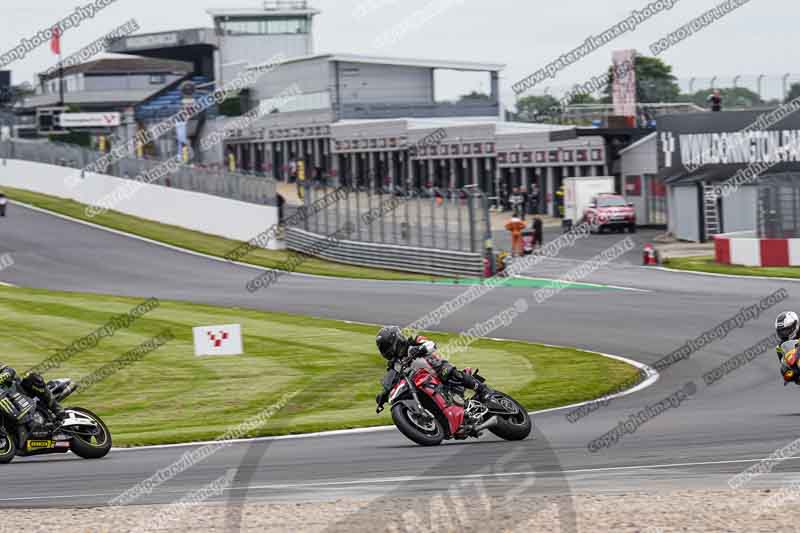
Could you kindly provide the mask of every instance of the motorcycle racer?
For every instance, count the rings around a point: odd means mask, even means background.
[[[425,358],[426,362],[435,370],[444,384],[449,382],[462,385],[475,391],[479,397],[483,397],[492,390],[475,378],[470,372],[461,371],[437,354],[435,343],[423,336],[410,337],[406,338],[398,326],[385,326],[378,333],[376,337],[376,343],[380,353],[388,361],[387,370],[392,370],[396,362],[407,357],[414,358]],[[382,391],[376,396],[377,410],[379,412],[388,399],[391,389],[391,382],[384,381]]]
[[[800,340],[800,319],[795,312],[789,311],[780,313],[776,319],[775,324],[775,329],[779,340],[779,344],[776,348],[778,359],[783,363],[783,359],[785,353],[782,347],[783,343],[793,340]],[[788,379],[800,385],[800,373],[795,371],[788,374],[789,376],[794,375],[794,379],[787,378],[787,372],[791,369],[782,363],[781,371],[784,376],[784,380]]]
[[[12,386],[16,384],[26,393],[41,400],[48,409],[55,415],[57,419],[63,417],[64,411],[53,397],[42,376],[37,373],[28,373],[20,380],[15,370],[11,367],[0,362],[0,394],[7,391]],[[3,409],[3,404],[0,402],[0,409]]]

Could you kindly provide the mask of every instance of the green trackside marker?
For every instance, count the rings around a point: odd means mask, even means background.
[[[623,291],[646,292],[652,292],[646,290],[602,284],[560,281],[547,278],[519,277],[512,277],[510,278],[504,278],[498,286],[503,287],[544,288],[585,289],[590,290]],[[466,278],[462,279],[450,279],[433,282],[437,284],[471,286],[480,284],[484,281],[479,278]]]

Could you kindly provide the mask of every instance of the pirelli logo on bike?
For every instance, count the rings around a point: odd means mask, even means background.
[[[55,441],[49,440],[29,440],[27,444],[28,450],[47,449],[55,447]]]

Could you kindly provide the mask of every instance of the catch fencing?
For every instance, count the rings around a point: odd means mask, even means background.
[[[764,239],[777,239],[800,238],[800,175],[793,173],[766,175],[759,181],[758,196],[758,237]]]
[[[163,176],[156,179],[146,178],[147,183],[232,199],[244,202],[263,205],[276,205],[276,182],[271,178],[228,172],[222,168],[212,169],[189,165],[176,164],[170,171],[164,161],[150,158],[125,157],[115,161],[104,170],[104,174],[131,180],[145,180],[144,176],[153,176],[162,172],[155,173],[156,169],[163,169]],[[106,154],[74,145],[62,143],[19,140],[0,141],[0,158],[13,159],[43,163],[76,169],[76,176],[82,176],[81,170],[101,159]]]
[[[487,196],[475,188],[448,190],[397,190],[391,193],[379,190],[373,192],[348,188],[340,189],[305,187],[303,196],[305,208],[315,214],[304,220],[302,229],[323,236],[332,234],[349,225],[353,231],[349,237],[351,241],[435,250],[464,252],[482,254],[485,247],[485,241],[490,231]],[[312,206],[325,204],[324,209],[316,209]]]

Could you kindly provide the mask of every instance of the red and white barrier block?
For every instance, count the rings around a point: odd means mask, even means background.
[[[754,236],[751,231],[747,233],[718,235],[714,236],[715,242],[715,261],[722,264],[763,267],[773,267],[800,266],[800,239],[760,239]]]

